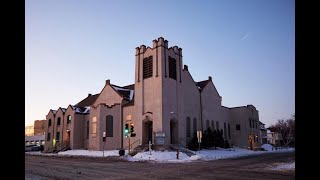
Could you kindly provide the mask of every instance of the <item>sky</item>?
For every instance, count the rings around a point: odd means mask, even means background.
[[[160,1],[152,0],[70,0],[66,1],[42,0],[26,0],[25,6],[25,125],[32,125],[35,120],[45,119],[50,109],[55,109],[75,104],[90,94],[100,93],[105,84],[105,80],[110,79],[112,84],[122,86],[134,83],[135,53],[135,48],[141,45],[152,46],[152,40],[163,37],[169,41],[169,47],[177,45],[183,49],[183,64],[186,64],[195,81],[205,80],[212,76],[213,81],[222,99],[222,105],[229,107],[245,106],[251,104],[255,106],[259,112],[259,119],[268,126],[275,123],[279,119],[288,119],[295,113],[295,0],[202,0],[198,1],[190,0],[164,0]]]

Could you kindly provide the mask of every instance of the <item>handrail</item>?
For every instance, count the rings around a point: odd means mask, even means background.
[[[187,147],[187,142],[181,138],[179,138],[180,142],[181,140],[185,143],[186,146],[184,147]],[[182,143],[180,143],[180,144],[181,144]]]
[[[129,145],[131,146],[129,147],[132,147],[132,145],[138,142],[139,142],[139,146],[141,144],[140,141],[140,139],[137,140]],[[130,146],[128,146],[122,149],[126,149]]]
[[[178,141],[175,142],[177,143],[185,148],[187,147],[187,145],[186,141],[181,138],[180,137]],[[185,146],[180,142],[183,141],[186,145]]]

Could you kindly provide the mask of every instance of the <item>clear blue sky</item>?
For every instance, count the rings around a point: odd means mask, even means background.
[[[183,49],[183,63],[189,65],[189,70],[196,81],[206,80],[210,74],[219,93],[222,97],[222,105],[232,107],[252,104],[258,109],[261,121],[268,126],[278,119],[290,117],[295,111],[295,5],[293,0],[218,0],[198,1],[177,0],[173,1],[139,0],[70,0],[66,1],[40,0],[27,0],[25,10],[25,66],[26,124],[32,124],[34,120],[44,119],[49,110],[67,106],[78,102],[89,94],[99,93],[103,87],[106,79],[111,79],[111,83],[119,85],[125,85],[134,83],[135,47],[142,45],[152,46],[152,40],[162,36],[169,41],[169,46],[177,45]]]

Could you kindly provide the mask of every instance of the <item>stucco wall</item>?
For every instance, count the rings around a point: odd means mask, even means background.
[[[108,107],[104,105],[99,105],[100,107],[100,119],[97,120],[101,123],[97,126],[98,130],[99,138],[95,140],[99,140],[98,147],[99,150],[103,150],[103,144],[105,150],[112,150],[121,148],[121,134],[122,130],[121,123],[121,105],[117,104],[117,105],[110,107]],[[106,137],[105,145],[103,142],[103,132],[107,132],[106,121],[106,117],[110,114],[113,118],[113,137]]]
[[[232,119],[235,125],[240,123],[240,131],[236,130],[232,131],[233,133],[234,141],[234,145],[237,146],[244,148],[248,148],[249,147],[248,138],[249,134],[253,134],[257,136],[258,139],[262,139],[260,137],[259,126],[256,128],[250,128],[249,122],[249,118],[251,118],[255,119],[259,121],[258,117],[258,113],[254,107],[250,106],[242,106],[244,107],[231,108],[230,110]],[[261,142],[260,141],[257,143],[253,142],[253,147],[259,147]]]
[[[95,107],[101,103],[105,104],[109,106],[111,106],[115,104],[116,103],[121,103],[123,98],[113,89],[110,85],[106,84],[99,96],[96,100],[93,105],[95,106]]]
[[[83,137],[84,131],[84,127],[85,115],[81,114],[75,114],[74,117],[74,123],[72,125],[73,127],[71,133],[73,132],[73,134],[71,140],[71,148],[73,149],[77,149],[84,148],[84,135]]]
[[[193,135],[194,131],[199,130],[201,129],[200,116],[200,94],[198,89],[188,70],[184,70],[182,71],[183,83],[183,90],[181,93],[183,94],[184,112],[183,110],[184,117],[181,124],[184,124],[183,138],[188,141],[189,140],[193,137]],[[191,130],[191,137],[187,139],[186,134],[186,127],[187,117],[190,117],[191,121],[191,126],[190,124]],[[197,122],[197,130],[193,125],[193,119],[196,118]]]

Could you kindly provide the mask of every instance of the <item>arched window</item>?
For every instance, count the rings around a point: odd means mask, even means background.
[[[67,124],[71,124],[71,115],[68,115],[67,118]]]
[[[197,132],[197,119],[195,117],[193,120],[193,128],[194,132]]]
[[[143,59],[143,79],[145,79],[151,77],[152,77],[153,73],[153,58],[154,57],[150,56]]]
[[[190,117],[187,117],[186,122],[186,133],[187,137],[191,137],[191,121]]]
[[[177,77],[176,72],[177,72],[176,67],[176,60],[173,58],[169,56],[169,78],[175,79],[175,81]]]
[[[206,125],[207,129],[210,127],[209,122],[209,120],[206,120]]]
[[[113,116],[109,115],[107,116],[106,117],[106,137],[113,137]]]
[[[89,120],[87,121],[86,134],[86,139],[89,139]]]
[[[228,139],[231,139],[230,124],[228,122]]]
[[[214,121],[212,119],[211,124],[211,128],[213,132],[214,129]]]
[[[61,123],[61,118],[59,116],[57,119],[57,125],[60,125]]]
[[[96,121],[97,121],[96,117],[93,117],[92,120],[92,124],[91,128],[92,126],[92,132],[91,130],[92,134],[92,137],[96,137]]]
[[[48,127],[51,126],[51,119],[49,119],[48,122]]]
[[[225,141],[227,138],[227,126],[225,122],[224,123],[224,128],[223,133]]]

